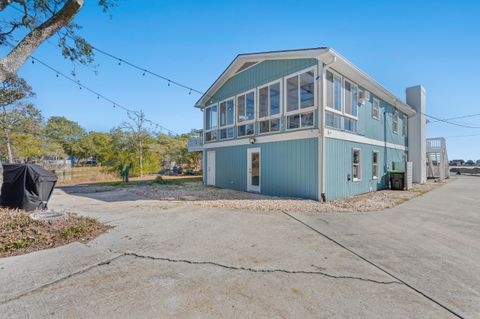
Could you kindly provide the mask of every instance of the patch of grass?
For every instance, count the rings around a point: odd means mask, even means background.
[[[94,219],[81,218],[77,220],[75,224],[66,227],[60,232],[60,236],[66,239],[73,239],[71,238],[79,239],[95,230],[98,225],[98,221]]]
[[[39,221],[30,219],[27,213],[18,210],[0,209],[0,257],[12,256],[62,245],[78,240],[83,241],[87,241],[106,231],[109,228],[95,219],[78,216],[75,214],[68,214],[66,218],[49,221]]]
[[[166,179],[160,176],[159,176],[151,183],[159,185],[182,185],[186,183],[199,182],[201,179],[201,177],[182,178],[174,179],[175,178],[170,179]]]

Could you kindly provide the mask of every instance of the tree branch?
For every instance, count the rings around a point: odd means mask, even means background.
[[[8,78],[14,76],[18,70],[28,58],[43,42],[54,34],[70,21],[79,12],[83,5],[84,0],[68,0],[61,10],[45,22],[31,31],[7,56],[0,60],[0,82],[4,81]],[[0,1],[0,10],[4,4],[10,1]]]

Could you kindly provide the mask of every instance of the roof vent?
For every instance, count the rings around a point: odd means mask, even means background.
[[[247,62],[242,65],[236,72],[235,74],[237,74],[254,65],[258,63],[258,61],[254,61],[252,62]]]

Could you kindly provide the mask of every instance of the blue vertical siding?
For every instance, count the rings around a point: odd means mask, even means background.
[[[399,110],[398,133],[393,133],[393,121],[394,107],[380,99],[380,115],[378,120],[372,117],[372,106],[373,100],[372,98],[363,105],[358,108],[358,112],[359,118],[357,128],[358,126],[358,134],[369,138],[405,146],[407,145],[407,137],[402,135],[402,126],[404,118],[404,114]]]
[[[318,64],[316,59],[285,59],[283,60],[269,60],[261,62],[256,65],[245,70],[230,78],[226,82],[212,97],[211,101],[218,101],[229,98],[241,93],[273,81],[280,79],[286,75],[293,73]]]
[[[247,191],[247,148],[260,148],[261,152],[261,193],[274,196],[307,198],[314,199],[318,199],[318,138],[310,138],[308,139],[275,142],[250,145],[242,145],[209,149],[216,151],[216,186],[231,189],[242,191]]]
[[[331,200],[378,190],[384,189],[388,186],[387,175],[387,171],[393,169],[394,162],[402,162],[404,151],[372,145],[330,138],[325,138],[325,150],[326,154],[325,165],[325,193],[327,200]],[[361,151],[361,181],[348,181],[348,175],[352,175],[353,148],[359,148]],[[379,151],[379,178],[375,180],[372,177],[372,151]],[[396,169],[400,169],[397,164]]]

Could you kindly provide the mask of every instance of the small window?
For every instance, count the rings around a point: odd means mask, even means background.
[[[267,120],[263,121],[260,121],[259,126],[260,124],[260,133],[263,133],[276,132],[280,131],[280,119],[278,118],[276,119]]]
[[[314,126],[314,113],[312,112],[305,112],[307,113],[296,114],[287,116],[287,130],[312,127]]]
[[[373,151],[372,156],[372,179],[378,179],[379,175],[379,152],[377,151]]]
[[[220,132],[220,139],[226,139],[233,138],[234,136],[234,128],[232,127],[228,127],[230,128],[221,129]]]
[[[378,120],[379,119],[380,109],[380,103],[378,99],[374,98],[373,97],[372,108],[372,116],[373,118]]]
[[[337,129],[341,129],[342,127],[342,122],[341,124],[342,118],[343,117],[339,115],[331,112],[326,111],[328,112],[325,113],[326,115],[325,123],[327,127],[329,127]]]
[[[208,143],[208,141],[213,141],[217,139],[217,131],[215,130],[211,131],[209,131],[205,133],[205,139]]]
[[[352,163],[353,161],[352,173],[353,181],[360,181],[361,179],[361,158],[360,149],[353,149],[353,156]]]
[[[263,87],[259,89],[259,118],[261,118],[278,115],[280,114],[280,108],[281,104],[280,103],[281,99],[280,90],[280,82],[278,82],[273,84]]]
[[[249,92],[251,93],[248,93],[237,96],[237,121],[238,123],[251,121],[254,120],[255,108],[255,93],[253,92]]]
[[[344,117],[344,130],[355,133],[357,132],[357,120],[348,117]]]
[[[313,70],[289,78],[286,80],[287,98],[287,112],[292,112],[306,108],[313,107],[315,103],[315,81],[314,72]]]
[[[402,118],[402,132],[403,136],[407,136],[407,125],[408,119],[406,115],[405,114]]]
[[[393,133],[398,134],[398,128],[399,124],[398,122],[399,116],[398,111],[395,110],[393,116]]]
[[[254,124],[244,124],[246,125],[242,125],[238,126],[238,130],[237,134],[239,137],[253,135],[254,133]]]

